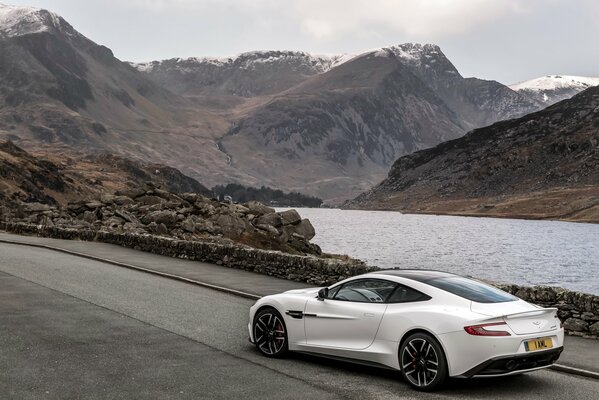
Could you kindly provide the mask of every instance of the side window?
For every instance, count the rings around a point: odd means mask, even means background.
[[[365,279],[348,282],[339,288],[333,297],[334,300],[357,302],[383,303],[396,288],[397,284],[389,281],[374,279]]]
[[[395,290],[387,300],[388,303],[400,303],[421,301],[425,301],[430,299],[430,297],[416,290],[403,285],[397,285],[397,287]]]
[[[342,285],[337,285],[329,290],[328,295],[326,298],[329,299],[333,299],[339,290],[340,290],[341,286]]]

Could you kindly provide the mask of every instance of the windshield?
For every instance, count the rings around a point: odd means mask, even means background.
[[[467,299],[475,302],[484,303],[497,303],[515,301],[519,299],[501,290],[474,280],[458,276],[448,276],[431,279],[425,282],[430,285]]]

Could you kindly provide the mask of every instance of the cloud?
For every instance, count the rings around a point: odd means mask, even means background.
[[[294,0],[293,5],[293,13],[297,14],[302,31],[315,39],[326,39],[359,32],[385,29],[414,37],[433,38],[445,35],[454,35],[471,31],[480,26],[502,18],[529,13],[543,2],[539,0],[371,0],[367,1],[357,0]]]

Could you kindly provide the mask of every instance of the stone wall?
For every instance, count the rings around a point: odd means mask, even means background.
[[[42,227],[30,224],[4,222],[0,222],[0,229],[17,234],[31,234],[60,239],[94,241],[109,243],[165,256],[206,262],[259,273],[280,278],[321,286],[328,285],[351,276],[362,274],[377,269],[369,266],[359,260],[296,255],[274,251],[262,250],[240,245],[198,241],[188,241],[146,234],[118,233],[111,232],[53,227]]]
[[[261,250],[239,245],[225,245],[217,243],[181,240],[145,234],[117,233],[112,232],[37,226],[29,224],[0,222],[0,229],[19,234],[31,234],[61,239],[95,241],[109,243],[166,256],[201,261],[254,272],[276,277],[320,286],[329,285],[348,277],[365,273],[378,268],[368,266],[360,260],[292,255],[276,251]],[[561,288],[540,286],[528,287],[509,284],[492,283],[496,286],[526,301],[546,307],[557,307],[559,316],[563,323],[567,333],[577,336],[599,339],[599,296],[576,292]]]
[[[572,335],[590,338],[599,339],[599,296],[572,291],[558,287],[536,286],[531,287],[508,284],[503,284],[495,283],[494,285],[526,301],[545,307],[554,307],[558,308],[558,315],[567,333]]]

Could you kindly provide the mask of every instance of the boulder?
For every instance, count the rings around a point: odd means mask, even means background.
[[[23,206],[24,211],[31,212],[39,212],[46,211],[54,209],[55,208],[49,205],[35,202],[31,203],[24,203]]]
[[[85,203],[85,205],[88,209],[93,210],[100,208],[104,206],[104,203],[103,203],[99,201],[92,201]]]
[[[251,213],[256,215],[258,216],[266,214],[271,214],[276,212],[276,210],[261,203],[256,201],[250,201],[244,204],[244,206],[248,208]]]
[[[258,224],[254,226],[259,229],[270,233],[276,236],[280,235],[279,234],[278,230],[273,226],[268,224]]]
[[[593,324],[589,327],[589,330],[592,334],[599,335],[599,322],[597,322]]]
[[[223,214],[217,216],[214,222],[223,234],[230,237],[233,236],[233,237],[241,235],[242,232],[246,230],[246,222],[242,219],[234,215]]]
[[[159,224],[163,224],[167,226],[174,226],[178,220],[177,213],[173,211],[167,210],[159,210],[151,212],[142,218],[142,222],[147,225],[152,222]]]
[[[588,323],[580,319],[571,317],[564,321],[563,325],[566,330],[581,332],[585,332],[588,329],[589,325]]]
[[[313,226],[309,220],[307,219],[303,219],[300,223],[294,226],[294,231],[298,234],[305,238],[307,240],[311,240],[315,235],[315,230]]]
[[[116,196],[118,195],[103,194],[100,199],[102,203],[107,204],[126,205],[134,203],[133,199],[127,196]]]
[[[260,225],[270,225],[276,228],[277,228],[283,225],[283,220],[280,214],[276,213],[269,213],[271,214],[266,214],[261,216],[253,220],[255,226]]]
[[[150,195],[145,195],[136,199],[137,204],[148,206],[160,204],[165,202],[167,201],[161,198],[161,197]]]
[[[137,187],[139,188],[133,188],[122,190],[117,191],[116,190],[115,195],[120,196],[125,196],[134,199],[138,197],[143,196],[146,192],[143,188]]]
[[[136,217],[127,211],[120,209],[116,209],[114,212],[116,216],[117,216],[128,222],[137,224],[139,222]]]
[[[181,222],[181,229],[190,233],[195,233],[196,227],[196,225],[194,219],[190,217],[187,218]]]
[[[93,223],[98,220],[98,219],[95,212],[89,211],[85,211],[82,216],[82,219],[87,222],[89,223]]]
[[[289,210],[277,213],[277,214],[281,216],[283,224],[284,225],[292,225],[300,223],[302,219],[298,212],[296,210],[292,209],[293,210]]]

